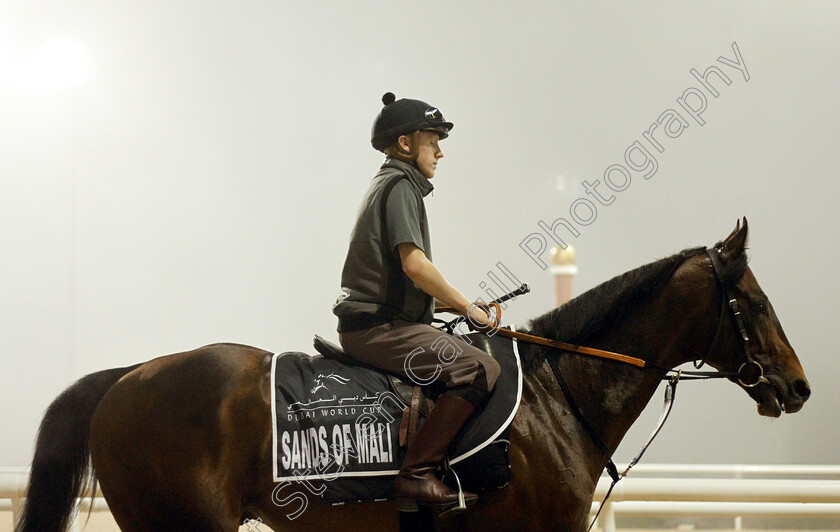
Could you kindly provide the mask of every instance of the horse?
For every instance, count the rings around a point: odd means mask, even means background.
[[[611,454],[655,392],[663,376],[661,368],[674,368],[692,361],[704,361],[746,391],[761,415],[774,417],[799,411],[811,393],[804,371],[767,298],[746,262],[747,220],[716,246],[720,272],[705,247],[692,248],[627,272],[518,327],[531,334],[639,357],[651,366],[646,369],[525,343],[519,345],[523,374],[522,400],[510,428],[511,483],[484,496],[460,516],[435,524],[437,530],[483,531],[492,522],[494,530],[580,530],[585,527],[596,485]],[[303,510],[292,516],[278,496],[272,474],[272,438],[269,371],[272,352],[236,344],[216,344],[122,368],[109,369],[85,376],[62,393],[47,410],[39,430],[26,500],[16,532],[65,531],[78,499],[97,479],[115,520],[123,531],[235,531],[242,523],[262,523],[277,531],[342,529],[347,532],[400,530],[400,513],[387,501],[330,507],[311,495]],[[598,445],[569,406],[575,402],[603,444]],[[762,375],[746,382],[739,370],[755,365]],[[555,369],[567,378],[568,394],[559,387]],[[728,310],[727,298],[738,304],[737,320]],[[745,353],[744,336],[748,335],[752,351]]]

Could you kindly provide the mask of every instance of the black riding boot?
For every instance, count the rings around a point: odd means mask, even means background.
[[[458,505],[458,493],[439,480],[435,474],[442,464],[446,456],[447,449],[461,428],[472,415],[474,408],[473,404],[462,398],[445,392],[438,400],[425,423],[409,445],[399,473],[394,483],[393,496],[399,511],[417,511],[417,504],[446,508]],[[465,492],[464,497],[467,504],[473,503],[478,499],[477,495]]]

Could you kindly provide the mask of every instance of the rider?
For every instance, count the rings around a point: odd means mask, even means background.
[[[349,249],[342,273],[342,293],[332,308],[339,319],[339,341],[348,355],[367,364],[410,379],[419,384],[441,383],[445,388],[425,423],[409,446],[394,485],[393,496],[400,510],[415,511],[417,503],[450,508],[458,503],[458,493],[441,482],[435,474],[446,457],[447,448],[478,405],[487,398],[500,373],[500,366],[490,355],[455,336],[450,336],[431,326],[435,304],[448,306],[465,316],[480,330],[492,322],[483,308],[473,304],[446,280],[432,262],[428,224],[423,198],[430,193],[437,163],[444,156],[437,142],[448,136],[454,124],[445,121],[439,110],[420,100],[397,99],[390,91],[381,98],[384,106],[374,122],[371,141],[374,148],[385,153],[386,157],[363,199],[350,240]],[[442,347],[458,356],[453,360],[442,355]],[[477,495],[466,493],[466,503],[477,501]]]

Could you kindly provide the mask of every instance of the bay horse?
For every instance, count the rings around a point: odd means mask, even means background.
[[[40,426],[25,505],[17,532],[65,531],[76,501],[96,478],[119,527],[125,532],[176,531],[235,531],[246,519],[257,519],[277,532],[299,530],[398,531],[401,517],[388,501],[329,507],[311,495],[304,511],[292,518],[276,495],[272,474],[272,438],[269,370],[272,353],[249,346],[216,344],[131,366],[92,373],[72,385],[50,405]],[[672,368],[698,359],[733,376],[748,359],[737,325],[725,304],[728,291],[737,302],[752,348],[752,362],[762,367],[764,379],[750,387],[730,376],[757,404],[758,414],[775,417],[800,410],[810,394],[809,384],[768,300],[746,263],[747,219],[717,246],[720,271],[717,275],[705,248],[688,249],[614,278],[518,328],[532,334],[639,357],[655,367]],[[550,365],[554,363],[567,379],[569,392],[611,454],[661,383],[662,373],[519,342],[524,376],[521,404],[511,426],[509,454],[513,473],[509,486],[487,494],[460,516],[436,524],[439,530],[522,530],[578,531],[585,527],[595,488],[608,458],[574,415]]]

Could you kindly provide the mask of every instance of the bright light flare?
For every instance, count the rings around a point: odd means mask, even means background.
[[[74,40],[67,38],[58,38],[48,41],[40,52],[26,56],[17,49],[8,37],[0,39],[0,87],[23,89],[39,89],[50,90],[83,87],[88,81],[88,62],[84,49]]]
[[[40,61],[40,70],[42,86],[67,87],[78,87],[83,86],[87,83],[88,75],[88,68],[87,59],[83,48],[77,43],[69,39],[57,39],[46,43]]]

